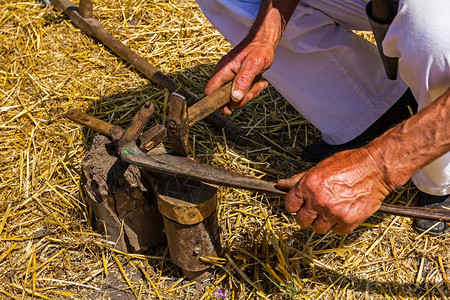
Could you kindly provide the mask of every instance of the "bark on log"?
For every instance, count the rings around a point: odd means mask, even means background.
[[[136,166],[125,163],[119,159],[112,141],[102,135],[96,135],[93,141],[92,147],[86,154],[82,162],[82,179],[94,216],[94,225],[97,231],[108,236],[109,240],[116,243],[116,249],[127,252],[142,252],[155,247],[163,243],[165,239],[162,217],[157,208],[157,202],[148,179],[152,176],[145,170],[141,170]]]

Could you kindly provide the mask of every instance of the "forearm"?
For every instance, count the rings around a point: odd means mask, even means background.
[[[245,40],[250,41],[255,41],[255,40],[272,45],[274,50],[276,48],[284,32],[285,27],[298,4],[301,0],[263,0],[257,17],[248,34]]]
[[[393,128],[369,144],[366,148],[381,168],[383,178],[386,183],[388,188],[392,190],[402,185],[413,175],[422,168],[446,153],[450,151],[450,88],[438,99],[404,122]]]

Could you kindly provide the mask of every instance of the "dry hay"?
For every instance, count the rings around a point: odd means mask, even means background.
[[[155,87],[102,45],[83,34],[61,15],[49,9],[40,10],[38,2],[1,1],[0,6],[0,127],[1,133],[0,196],[0,296],[6,298],[82,299],[107,298],[107,292],[122,287],[124,300],[134,295],[142,299],[157,298],[204,299],[220,297],[218,288],[230,299],[268,298],[273,299],[402,299],[406,298],[445,299],[450,293],[450,236],[435,238],[416,234],[411,228],[411,219],[376,214],[351,234],[344,236],[314,234],[310,228],[299,228],[284,210],[281,199],[234,189],[221,189],[219,213],[225,254],[223,258],[203,258],[215,266],[216,274],[202,285],[184,281],[181,272],[170,262],[166,246],[142,255],[127,255],[119,252],[103,237],[91,231],[89,211],[80,186],[80,162],[93,135],[61,116],[68,108],[79,108],[114,124],[127,124],[140,105],[150,98],[157,106],[157,122],[164,122],[168,92]],[[217,60],[231,48],[226,41],[212,28],[193,1],[104,1],[95,1],[95,15],[108,30],[149,61],[194,92],[200,95]],[[272,180],[289,176],[312,167],[300,161],[298,154],[303,146],[318,138],[320,134],[290,107],[272,87],[259,99],[233,114],[233,120],[248,129],[252,144],[245,148],[231,144],[204,124],[196,125],[191,135],[195,156],[200,160]],[[403,205],[414,203],[416,189],[409,184],[391,194],[387,201]],[[105,279],[115,273],[115,281]]]

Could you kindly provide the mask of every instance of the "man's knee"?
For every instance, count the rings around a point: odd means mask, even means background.
[[[446,32],[450,25],[450,20],[447,15],[450,13],[450,4],[445,4],[445,2],[432,0],[428,1],[416,0],[404,1],[400,4],[398,15],[394,20],[382,46],[386,45],[386,54],[390,56],[399,56],[402,58],[407,58],[411,56],[417,59],[436,56],[441,58],[443,53],[450,54],[450,41],[447,36]],[[391,52],[399,52],[397,53],[389,53]]]
[[[407,1],[401,1],[398,13],[391,25],[383,43],[384,52],[387,56],[400,57],[400,74],[407,85],[413,90],[415,95],[420,97],[419,102],[423,100],[427,102],[435,97],[435,94],[447,89],[450,83],[449,67],[450,57],[450,41],[447,37],[446,31],[450,26],[450,20],[447,15],[450,11],[450,2],[431,0],[427,1],[415,0],[409,0]]]

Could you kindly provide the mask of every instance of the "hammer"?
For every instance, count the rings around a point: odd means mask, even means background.
[[[225,105],[231,100],[230,95],[231,95],[232,81],[210,94],[188,108],[185,97],[176,93],[172,93],[169,100],[169,109],[167,125],[167,135],[175,153],[181,156],[188,156],[189,150],[189,128],[196,124],[198,122]]]

